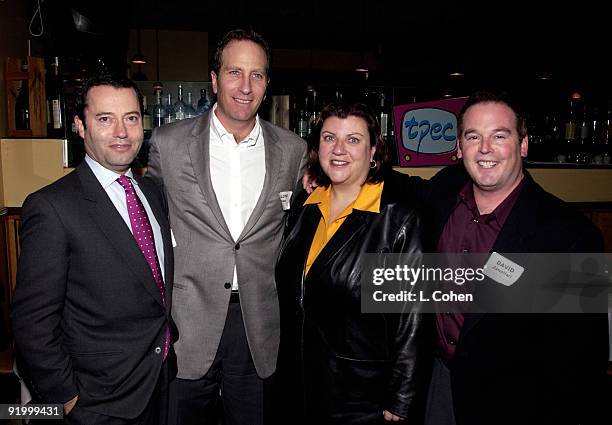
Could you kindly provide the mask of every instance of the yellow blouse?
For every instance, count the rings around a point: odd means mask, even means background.
[[[356,199],[343,210],[336,219],[330,222],[331,202],[331,185],[327,187],[317,187],[310,195],[303,205],[312,204],[317,204],[322,216],[318,226],[308,254],[305,274],[307,274],[312,264],[315,260],[326,244],[333,236],[345,220],[347,216],[351,214],[354,209],[364,211],[379,213],[381,197],[384,182],[374,184],[368,183],[363,185]]]

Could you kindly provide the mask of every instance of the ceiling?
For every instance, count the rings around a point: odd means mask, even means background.
[[[55,23],[56,35],[49,38],[51,47],[84,53],[93,49],[108,53],[119,61],[124,60],[127,35],[129,28],[138,28],[203,31],[209,32],[209,42],[213,43],[228,29],[239,27],[252,27],[264,35],[273,49],[321,50],[364,52],[377,60],[377,71],[372,78],[391,84],[438,77],[456,69],[464,70],[466,78],[484,82],[500,80],[519,84],[546,71],[562,81],[584,84],[608,84],[608,69],[605,63],[612,48],[610,36],[598,34],[600,28],[606,32],[605,15],[591,5],[589,0],[577,1],[565,7],[547,1],[479,2],[460,0],[397,1],[379,0],[328,1],[324,0],[265,2],[258,0],[240,0],[211,2],[191,0],[107,0],[100,2],[69,0],[41,0],[51,23],[51,34]],[[65,31],[71,9],[76,10],[91,21],[94,35]],[[293,71],[287,78],[296,78]]]

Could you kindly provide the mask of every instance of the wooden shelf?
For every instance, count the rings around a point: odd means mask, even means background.
[[[27,72],[21,70],[22,59],[7,57],[5,71],[5,82],[8,122],[8,131],[9,137],[47,137],[47,111],[45,87],[45,67],[43,58],[31,57],[27,57],[28,68]],[[19,88],[23,82],[27,82],[29,97],[29,109],[30,129],[26,130],[22,129],[16,129],[15,117],[14,113],[16,100]]]

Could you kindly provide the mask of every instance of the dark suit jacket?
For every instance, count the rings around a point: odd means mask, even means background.
[[[21,253],[19,261],[16,290],[11,315],[16,343],[35,401],[50,403],[64,403],[79,394],[77,406],[107,415],[128,418],[133,418],[143,411],[153,391],[161,370],[166,326],[169,320],[172,294],[173,258],[169,224],[166,217],[167,211],[162,194],[149,180],[137,179],[162,230],[164,248],[167,308],[163,307],[159,292],[149,267],[126,224],[84,160],[75,171],[28,197],[23,206],[23,220],[20,232]],[[172,350],[167,360],[172,364]]]
[[[568,424],[589,423],[586,418],[593,417],[600,384],[605,377],[608,356],[607,335],[607,319],[605,315],[567,315],[535,314],[531,315],[469,314],[465,319],[454,358],[449,366],[457,425],[492,424]],[[583,216],[572,210],[567,204],[545,191],[526,173],[524,186],[492,249],[499,253],[540,253],[603,252],[603,240],[597,228]],[[427,234],[431,244],[429,251],[434,250],[444,227],[457,202],[457,194],[470,179],[463,166],[449,166],[431,179],[426,203]]]

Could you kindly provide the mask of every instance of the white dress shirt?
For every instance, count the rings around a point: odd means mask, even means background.
[[[211,112],[210,139],[210,169],[212,186],[226,223],[235,242],[238,240],[260,196],[263,187],[266,169],[265,164],[265,156],[264,139],[258,116],[256,119],[254,128],[245,139],[237,143],[233,135],[227,131],[216,116],[217,103],[215,104]],[[238,290],[236,267],[234,273],[232,289]]]
[[[116,181],[121,175],[104,167],[87,155],[86,155],[85,160],[107,194],[129,229],[133,234],[127,207],[125,189]],[[152,211],[144,194],[139,187],[138,183],[134,178],[131,168],[124,174],[130,178],[137,195],[144,207],[150,222],[153,232],[156,251],[165,285],[166,279],[164,268],[164,246],[160,227]]]

